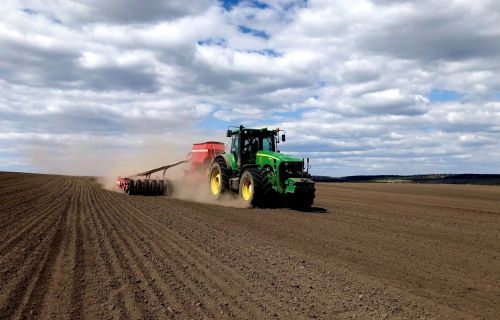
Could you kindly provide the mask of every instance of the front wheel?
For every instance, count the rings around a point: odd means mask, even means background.
[[[261,170],[253,168],[244,171],[240,179],[239,192],[241,199],[246,203],[251,206],[263,207],[268,205],[269,197],[273,190],[268,178],[269,171]]]
[[[299,189],[294,193],[289,195],[289,203],[291,208],[294,209],[302,211],[309,211],[312,207],[315,196],[315,188],[313,187],[311,188],[303,189]]]

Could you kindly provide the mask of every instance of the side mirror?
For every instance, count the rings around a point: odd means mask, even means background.
[[[227,130],[226,135],[227,137],[231,137],[232,135],[232,131],[231,130]]]
[[[281,136],[283,142],[287,141],[286,140],[285,134],[282,134],[282,138]]]

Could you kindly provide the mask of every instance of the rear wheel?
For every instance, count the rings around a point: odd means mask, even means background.
[[[274,191],[268,177],[269,171],[262,169],[252,168],[244,171],[240,179],[239,192],[241,199],[249,205],[253,206],[262,207],[268,206],[270,197]]]
[[[209,185],[211,193],[214,197],[220,198],[222,194],[226,192],[229,188],[229,180],[230,174],[225,161],[219,158],[214,160],[209,170]]]

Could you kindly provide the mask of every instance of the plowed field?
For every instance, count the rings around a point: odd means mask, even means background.
[[[358,184],[318,184],[314,212],[303,212],[286,209],[241,209],[183,201],[165,197],[130,196],[102,189],[92,178],[10,173],[0,173],[0,319],[21,318],[96,319],[100,318],[267,319],[321,318],[326,319],[371,318],[498,319],[500,314],[500,187],[484,186]]]

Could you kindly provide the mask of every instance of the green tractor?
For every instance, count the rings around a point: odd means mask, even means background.
[[[276,206],[279,200],[283,199],[293,208],[305,210],[310,209],[313,203],[315,195],[315,184],[308,173],[309,165],[309,160],[307,160],[307,170],[304,169],[304,160],[280,153],[277,149],[280,130],[257,129],[251,129],[241,126],[227,131],[227,137],[232,138],[230,152],[217,155],[213,160],[209,170],[209,184],[212,195],[217,198],[228,192],[234,192],[239,194],[242,200],[252,206],[261,207]],[[286,137],[283,133],[281,138],[284,142]]]

